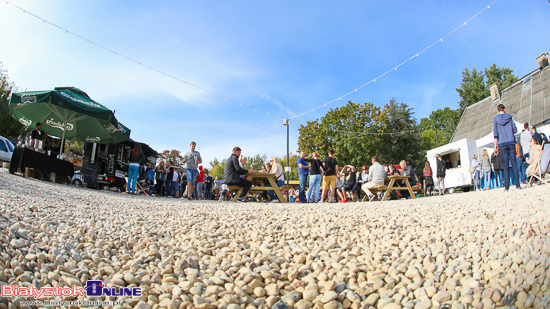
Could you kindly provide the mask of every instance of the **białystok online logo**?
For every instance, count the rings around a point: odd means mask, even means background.
[[[142,296],[142,288],[128,288],[124,287],[118,288],[106,288],[101,280],[88,280],[85,287],[71,286],[73,287],[42,287],[40,290],[33,286],[27,287],[14,286],[10,285],[5,285],[1,287],[1,296],[6,297],[17,296],[24,297],[28,297],[32,296],[36,299],[44,297],[85,296],[134,296]]]

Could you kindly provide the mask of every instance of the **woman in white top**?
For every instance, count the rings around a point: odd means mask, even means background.
[[[271,169],[269,172],[275,174],[275,181],[278,187],[284,185],[284,171],[282,166],[279,162],[278,164],[278,159],[275,157],[271,157],[270,161]],[[270,195],[271,199],[271,202],[275,203],[280,201],[278,199],[272,190],[269,190],[265,192]],[[267,185],[270,186],[272,185]]]
[[[471,166],[475,167],[474,176],[474,187],[475,191],[480,190],[480,180],[481,170],[481,166],[478,160],[477,161],[477,156],[478,155],[474,154],[471,162]]]

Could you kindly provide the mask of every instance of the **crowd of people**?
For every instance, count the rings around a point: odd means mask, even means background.
[[[535,127],[525,123],[522,132],[516,138],[518,131],[511,115],[506,113],[504,105],[500,104],[498,107],[499,114],[495,117],[493,126],[495,139],[494,150],[490,157],[487,149],[484,149],[480,159],[474,154],[470,163],[470,170],[473,174],[475,190],[487,190],[491,189],[491,183],[494,178],[494,183],[493,188],[502,187],[507,191],[511,183],[521,190],[521,184],[526,184],[531,186],[539,182],[536,178],[531,177],[539,172],[539,165],[541,160],[542,150],[542,146],[549,141],[544,133],[539,133]]]
[[[409,177],[409,182],[413,185],[419,184],[419,179],[413,168],[404,159],[398,165],[390,164],[380,164],[377,156],[372,157],[370,166],[364,165],[357,167],[347,164],[340,169],[334,149],[330,149],[322,161],[319,152],[314,152],[308,155],[302,150],[297,161],[299,184],[298,193],[291,187],[286,193],[290,202],[308,203],[361,201],[365,196],[370,201],[379,199],[381,194],[380,185],[387,185],[388,176],[400,175]],[[489,190],[491,186],[491,178],[495,178],[495,187],[504,187],[507,192],[511,183],[521,190],[521,183],[527,183],[530,176],[538,172],[543,143],[548,142],[546,136],[537,132],[536,128],[524,123],[524,129],[517,139],[513,136],[518,132],[511,115],[506,114],[504,105],[500,104],[498,108],[499,113],[494,118],[494,151],[491,156],[485,148],[479,159],[475,154],[470,163],[470,170],[474,177],[474,190]],[[237,200],[244,203],[252,184],[244,175],[255,171],[246,169],[247,159],[239,147],[235,147],[225,164],[223,185],[217,176],[213,179],[201,165],[202,159],[195,142],[191,142],[190,149],[182,158],[187,168],[180,173],[171,161],[161,163],[154,168],[149,165],[146,171],[146,181],[152,186],[149,190],[158,196],[183,197],[190,200],[199,199],[221,199],[230,193],[227,185],[235,185],[243,188]],[[437,155],[435,172],[426,160],[423,171],[425,194],[430,195],[435,193],[444,194],[446,170],[450,168],[449,161],[444,161],[441,155]],[[129,183],[128,190],[131,195],[136,193],[137,169],[144,159],[138,142],[130,155]],[[265,164],[265,171],[273,174],[277,186],[284,186],[285,176],[283,168],[276,157],[271,157],[269,162]],[[272,191],[267,191],[260,199],[279,203],[278,196]],[[410,190],[398,190],[392,198],[411,198]],[[399,187],[405,187],[402,179]]]

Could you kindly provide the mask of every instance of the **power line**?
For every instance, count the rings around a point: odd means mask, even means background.
[[[105,46],[95,42],[80,35],[67,29],[57,25],[10,2],[11,1],[6,1],[6,5],[9,4],[27,14],[36,18],[40,20],[44,23],[46,23],[63,31],[67,34],[69,34],[98,47],[112,53],[116,56],[119,56],[137,64],[144,67],[170,78],[195,88],[206,92],[230,102],[252,109],[255,111],[264,113],[268,115],[272,115],[282,119],[283,117],[277,114],[263,110],[253,106],[249,105],[215,92],[199,86],[156,68],[148,65],[116,51]]]
[[[432,47],[439,43],[443,42],[443,40],[449,36],[472,20],[487,9],[490,9],[490,6],[497,2],[499,0],[495,0],[480,11],[451,31],[444,36],[440,38],[436,41],[428,46],[391,69],[385,72],[373,79],[349,92],[339,97],[317,107],[308,111],[300,113],[290,118],[291,119],[304,116],[306,114],[311,113],[321,108],[340,100],[345,97],[350,95],[350,94],[354,93],[368,85],[375,82],[386,75],[394,71],[397,71],[397,69],[406,63],[422,54]]]

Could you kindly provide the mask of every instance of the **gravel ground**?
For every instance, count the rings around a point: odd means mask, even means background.
[[[1,171],[0,179],[0,284],[42,287],[84,285],[87,280],[102,280],[106,287],[141,287],[143,295],[139,297],[78,297],[78,299],[123,301],[116,308],[343,308],[550,308],[550,185],[506,192],[501,189],[398,201],[334,204],[278,204],[210,202],[137,196],[72,187],[24,178]],[[26,308],[22,302],[33,297],[0,297],[0,308]]]

